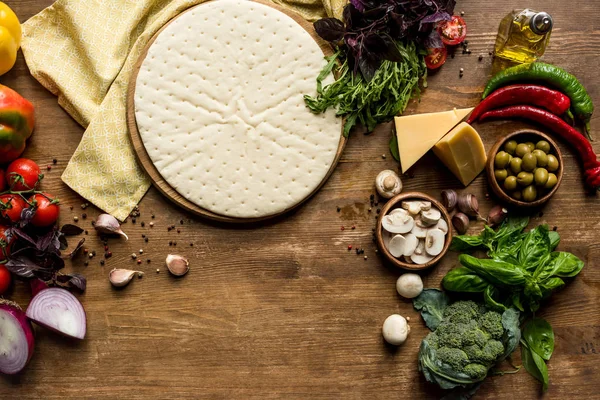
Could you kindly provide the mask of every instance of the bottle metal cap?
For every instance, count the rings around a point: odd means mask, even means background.
[[[538,35],[542,35],[547,33],[552,30],[553,24],[553,20],[549,13],[544,12],[540,12],[535,14],[531,20],[530,25],[531,30]]]

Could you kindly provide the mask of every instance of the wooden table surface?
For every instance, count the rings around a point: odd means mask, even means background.
[[[230,227],[207,222],[183,213],[152,188],[140,203],[140,217],[123,225],[131,240],[110,239],[109,246],[114,255],[101,267],[99,255],[86,268],[82,257],[66,268],[88,276],[88,290],[80,297],[87,311],[88,329],[86,340],[73,342],[38,328],[35,354],[26,370],[16,377],[0,377],[0,399],[97,399],[280,398],[417,399],[440,398],[440,394],[419,375],[416,363],[418,347],[427,330],[410,303],[398,297],[394,284],[401,271],[389,267],[377,256],[371,235],[376,213],[367,211],[374,178],[381,169],[398,167],[386,149],[392,124],[385,124],[370,136],[354,133],[335,172],[320,192],[297,211],[278,220],[252,227]],[[552,200],[532,221],[557,226],[562,238],[560,249],[573,252],[587,263],[582,273],[544,305],[539,315],[551,321],[556,335],[556,349],[549,364],[550,384],[546,399],[600,398],[600,199],[583,191],[580,165],[564,142],[560,142],[566,158],[564,182]],[[476,105],[491,66],[490,52],[499,20],[512,9],[526,6],[552,13],[556,24],[545,60],[566,68],[583,82],[596,103],[600,104],[598,69],[600,2],[584,0],[513,0],[489,2],[458,0],[457,12],[464,11],[469,27],[470,56],[458,53],[430,81],[419,103],[412,104],[407,113],[438,111]],[[89,230],[87,248],[103,253],[102,244],[89,224],[100,211],[89,206],[82,220],[82,199],[59,180],[84,131],[58,105],[56,99],[31,77],[21,54],[15,68],[0,80],[35,103],[38,126],[24,155],[45,166],[55,157],[59,163],[46,174],[44,188],[62,199],[61,224],[79,216],[79,225]],[[477,394],[478,399],[531,399],[540,395],[540,385],[523,370],[518,374],[489,378]],[[418,190],[437,196],[442,189],[461,187],[437,159],[428,154],[404,180],[405,190]],[[380,331],[383,320],[393,312],[412,317],[409,340],[398,349],[384,345]],[[113,267],[138,268],[130,255],[144,249],[142,269],[147,275],[119,291],[111,287],[106,276]],[[169,277],[163,264],[166,254],[179,253],[191,259],[191,272],[181,280]],[[488,149],[499,136],[525,123],[501,122],[477,126]],[[7,0],[23,21],[51,4],[52,0]],[[438,287],[443,274],[456,265],[457,254],[449,253],[437,267],[423,275],[426,287]],[[484,198],[487,188],[483,174],[467,189],[478,195],[483,214],[493,206],[493,200]],[[30,292],[21,282],[6,296],[26,307]],[[346,246],[364,247],[367,259],[348,251]],[[600,139],[600,117],[591,121]],[[181,232],[166,230],[174,223]],[[148,227],[154,212],[154,228]],[[458,78],[461,66],[465,77]]]

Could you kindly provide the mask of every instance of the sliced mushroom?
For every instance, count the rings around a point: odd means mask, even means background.
[[[411,231],[416,237],[420,239],[424,239],[426,236],[428,228],[423,224],[419,216],[415,218],[415,223]]]
[[[438,209],[434,208],[432,208],[428,210],[423,210],[421,213],[421,221],[428,226],[435,225],[439,221],[441,217],[441,213]]]
[[[419,242],[419,239],[412,233],[407,233],[404,237],[406,241],[404,250],[403,255],[403,256],[407,257],[413,254],[417,247]]]
[[[425,241],[425,249],[428,255],[435,257],[441,253],[444,247],[445,241],[445,233],[441,230],[436,228],[434,229],[430,229],[427,233]]]
[[[414,225],[414,219],[403,210],[405,212],[396,212],[393,214],[388,214],[382,218],[382,225],[384,229],[391,233],[401,234],[410,232]]]
[[[418,200],[412,200],[408,201],[403,201],[401,204],[402,208],[409,211],[410,214],[414,215],[418,215],[421,211],[425,210],[429,210],[431,207],[431,202]]]
[[[384,229],[382,231],[382,240],[385,247],[385,248],[389,250],[389,243],[393,235]]]
[[[448,223],[442,218],[440,218],[440,219],[436,225],[435,228],[439,229],[446,234],[448,233]]]
[[[416,264],[425,264],[433,259],[434,257],[428,254],[425,250],[425,245],[424,241],[419,241],[419,244],[416,249],[414,254],[410,256],[411,261]]]
[[[384,198],[388,199],[393,197],[398,194],[402,191],[402,183],[400,178],[397,173],[391,170],[382,170],[377,176],[375,182],[376,189],[379,195]]]
[[[405,237],[399,234],[394,236],[390,240],[388,249],[392,255],[393,256],[397,258],[398,258],[403,255],[404,252],[406,247],[406,241]]]

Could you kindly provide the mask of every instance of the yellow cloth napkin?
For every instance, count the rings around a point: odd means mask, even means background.
[[[132,69],[148,40],[168,21],[186,9],[206,0],[59,0],[23,24],[22,49],[31,74],[44,86],[58,97],[59,104],[86,130],[80,143],[62,176],[63,181],[82,196],[103,210],[123,221],[150,187],[150,181],[137,162],[127,133],[126,114],[126,93]],[[327,15],[340,17],[347,0],[272,0],[312,21]]]

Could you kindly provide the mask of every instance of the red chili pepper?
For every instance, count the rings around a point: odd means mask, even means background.
[[[492,119],[520,118],[530,120],[538,123],[550,129],[574,147],[583,162],[585,178],[586,184],[591,188],[596,189],[600,189],[600,164],[590,142],[580,133],[556,115],[544,110],[530,106],[514,106],[486,112],[480,118],[481,121]]]
[[[495,91],[487,97],[476,107],[468,118],[467,123],[471,123],[478,120],[481,115],[488,111],[506,106],[517,105],[528,105],[541,107],[551,112],[556,115],[562,115],[566,113],[572,118],[569,109],[571,102],[570,98],[559,91],[553,90],[543,86],[535,85],[511,85],[499,89]]]

